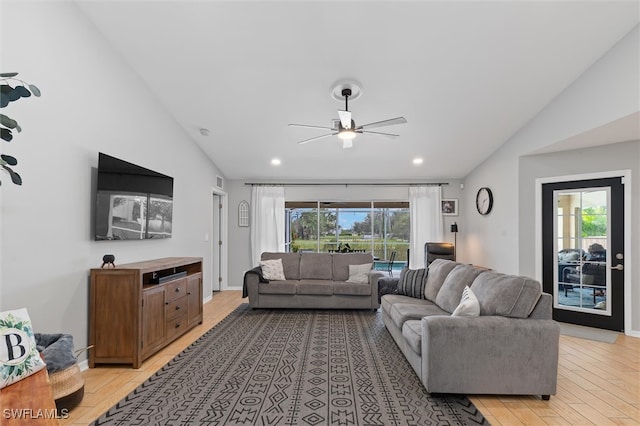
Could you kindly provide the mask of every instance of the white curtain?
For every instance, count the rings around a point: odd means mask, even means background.
[[[257,266],[260,260],[261,253],[268,251],[271,252],[283,252],[285,248],[285,198],[284,187],[270,186],[257,186],[253,185],[251,196],[250,232],[252,259],[253,266]]]
[[[412,269],[425,268],[424,253],[424,247],[426,242],[439,242],[443,241],[443,218],[441,208],[441,186],[411,186],[409,190],[410,232],[410,255],[409,264]]]

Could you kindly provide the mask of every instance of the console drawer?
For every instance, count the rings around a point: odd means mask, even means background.
[[[187,327],[187,314],[185,309],[180,315],[166,321],[166,329],[167,339],[171,340],[175,337],[182,334]]]
[[[166,292],[165,301],[170,302],[181,297],[185,296],[187,291],[187,282],[186,278],[182,278],[165,284]]]
[[[170,302],[165,302],[165,317],[167,320],[172,319],[176,317],[187,311],[187,296],[181,297]]]

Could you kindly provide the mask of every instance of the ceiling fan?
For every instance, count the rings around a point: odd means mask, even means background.
[[[368,129],[386,126],[407,123],[407,121],[404,117],[400,117],[374,122],[368,124],[357,126],[352,118],[352,113],[348,109],[348,100],[352,93],[351,88],[342,88],[341,93],[345,100],[345,110],[338,110],[339,120],[335,121],[333,127],[297,124],[289,124],[288,127],[297,127],[330,130],[330,133],[299,141],[298,144],[303,144],[336,135],[343,141],[343,148],[351,148],[353,145],[353,139],[359,134],[368,134],[392,138],[396,138],[400,135],[395,134],[371,131]]]

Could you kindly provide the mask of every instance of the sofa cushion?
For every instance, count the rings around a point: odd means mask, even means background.
[[[460,302],[463,291],[466,286],[470,286],[478,275],[482,272],[482,270],[469,265],[457,264],[446,277],[436,297],[435,303],[444,310],[450,313],[454,311]]]
[[[318,295],[326,295],[330,296],[333,295],[333,282],[329,280],[300,280],[298,283],[296,292],[297,294]]]
[[[348,295],[355,295],[360,296],[371,295],[371,286],[368,282],[366,283],[356,283],[340,281],[333,281],[333,294]]]
[[[469,286],[465,286],[462,295],[459,305],[455,309],[451,315],[454,316],[464,316],[475,317],[479,316],[480,312],[480,307],[479,302],[477,298]]]
[[[405,321],[402,327],[402,334],[406,341],[413,351],[420,355],[421,355],[422,328],[421,320],[409,320]]]
[[[261,260],[282,259],[283,267],[284,274],[287,280],[296,280],[300,279],[300,254],[298,253],[267,252],[263,252],[261,256]]]
[[[346,281],[349,276],[349,265],[359,265],[374,262],[371,253],[336,253],[330,254],[332,261],[332,279],[335,281]]]
[[[332,280],[332,255],[329,253],[302,253],[300,259],[300,279],[313,279]]]
[[[369,274],[373,267],[373,263],[364,263],[366,264],[354,265],[348,265],[349,271],[349,275],[346,281],[353,283],[369,283]]]
[[[427,277],[427,270],[423,268],[421,269],[412,269],[404,268],[401,273],[396,290],[398,294],[413,297],[419,299],[424,299],[424,290]]]
[[[283,269],[282,259],[273,259],[271,260],[260,260],[259,264],[263,277],[269,281],[274,280],[286,280]]]
[[[425,286],[425,299],[435,302],[439,291],[443,284],[445,279],[454,267],[458,265],[457,263],[449,260],[441,259],[436,259],[429,265],[428,269],[427,280]]]
[[[289,281],[272,281],[267,284],[260,284],[258,287],[258,292],[261,294],[296,294],[297,281],[287,280]]]
[[[397,303],[406,303],[413,304],[430,305],[434,303],[423,299],[417,299],[402,295],[392,294],[386,294],[381,297],[381,306],[384,311],[389,312],[392,306]]]
[[[433,303],[423,304],[399,303],[394,303],[389,310],[389,315],[391,319],[398,328],[401,329],[405,321],[410,320],[418,320],[425,316],[440,315],[444,315],[449,316],[449,313],[444,311]]]
[[[518,318],[527,318],[533,310],[541,295],[542,291],[541,284],[535,280],[527,277],[508,275],[489,271],[481,274],[477,277],[471,286],[480,304],[480,315],[495,315]]]

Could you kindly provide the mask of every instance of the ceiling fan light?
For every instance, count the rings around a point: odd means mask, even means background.
[[[344,130],[343,130],[338,133],[338,137],[343,140],[351,140],[355,138],[356,137],[356,133],[354,130],[346,129]]]

